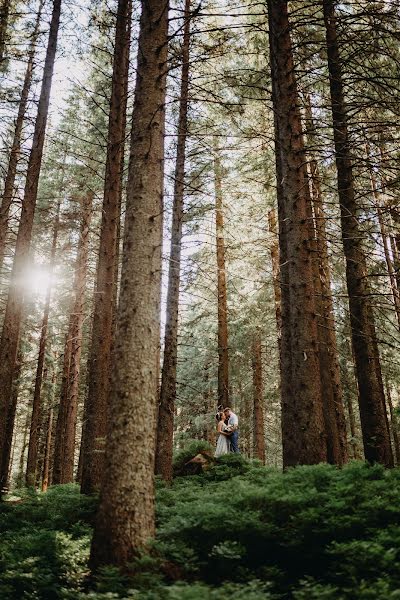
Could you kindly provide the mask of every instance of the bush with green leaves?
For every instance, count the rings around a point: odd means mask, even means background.
[[[87,563],[96,499],[80,496],[77,486],[57,486],[45,494],[27,494],[19,504],[2,504],[0,514],[0,597],[8,599],[85,599],[100,600],[119,598],[146,600],[262,600],[387,600],[400,600],[400,469],[387,470],[355,461],[342,469],[327,465],[297,467],[282,473],[234,455],[227,455],[202,474],[190,477],[176,477],[171,487],[157,481],[157,535],[150,552],[139,557],[131,567],[131,575],[122,575],[113,567],[104,567],[89,588]]]

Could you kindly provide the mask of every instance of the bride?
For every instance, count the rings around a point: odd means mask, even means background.
[[[225,421],[225,416],[223,411],[216,414],[216,419],[218,423],[217,428],[219,435],[217,442],[216,450],[214,456],[217,457],[230,453],[230,447],[229,434],[225,432],[229,431],[228,427],[225,424],[224,419]]]

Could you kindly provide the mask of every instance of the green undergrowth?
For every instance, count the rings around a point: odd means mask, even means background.
[[[89,589],[87,563],[96,499],[81,497],[77,486],[56,486],[44,494],[25,493],[19,503],[4,503],[0,508],[0,599],[83,599],[101,600],[122,598],[144,600],[354,600],[400,600],[400,469],[385,470],[381,467],[355,462],[340,470],[328,465],[298,467],[282,473],[228,454],[202,475],[176,478],[170,488],[157,481],[157,536],[150,553],[139,558],[130,570],[135,574],[122,576],[114,567],[105,567]]]

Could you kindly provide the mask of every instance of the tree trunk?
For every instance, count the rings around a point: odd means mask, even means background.
[[[22,132],[34,68],[34,63],[37,41],[40,30],[40,26],[42,11],[44,0],[41,0],[39,7],[35,24],[32,34],[30,47],[28,51],[28,61],[18,109],[13,138],[5,181],[0,212],[0,270],[2,269],[4,259],[10,209],[13,198],[17,168],[20,155]]]
[[[332,464],[342,465],[348,461],[348,453],[342,389],[340,373],[331,286],[331,276],[328,253],[325,210],[323,205],[318,164],[315,158],[311,155],[308,162],[312,210],[310,223],[313,224],[311,235],[315,238],[314,255],[313,262],[318,320],[319,356],[325,425],[327,437],[327,460]],[[306,103],[306,129],[307,137],[312,147],[316,139],[316,135],[310,100],[308,96]]]
[[[396,463],[398,467],[400,464],[400,454],[399,433],[399,429],[398,425],[397,416],[394,409],[391,396],[390,387],[388,383],[386,383],[386,395],[388,402],[389,409],[390,415],[390,420],[393,439],[395,452]]]
[[[260,332],[255,335],[252,346],[252,360],[253,380],[254,416],[254,428],[253,433],[254,437],[253,452],[254,456],[265,464],[266,453],[265,442],[264,409],[264,397],[262,373],[262,349]]]
[[[362,245],[362,235],[358,221],[358,209],[355,194],[344,94],[336,28],[336,19],[333,0],[322,0],[326,35],[334,136],[343,244],[346,263],[346,277],[349,300],[350,318],[353,350],[355,359],[359,393],[360,413],[365,454],[366,459],[371,462],[379,462],[389,467],[393,465],[393,458],[385,407],[385,401],[378,348],[372,306],[370,300],[366,260]]]
[[[223,201],[222,194],[222,168],[219,148],[218,148],[216,138],[214,141],[214,175],[215,197],[216,235],[217,280],[218,314],[218,355],[219,359],[218,366],[218,404],[228,408],[229,405],[229,361],[228,338],[228,319],[227,300],[226,275],[224,228]]]
[[[26,480],[27,486],[34,486],[37,478],[37,471],[38,449],[40,430],[41,402],[41,394],[45,356],[47,341],[48,325],[52,288],[50,284],[47,290],[43,315],[41,329],[41,333],[39,345],[39,352],[36,373],[32,411],[30,432],[27,463]],[[55,259],[60,218],[60,212],[61,200],[59,199],[57,205],[53,232],[53,236],[49,263],[50,274],[53,274]]]
[[[376,178],[371,161],[370,151],[368,143],[366,145],[366,151],[369,167],[369,171],[372,193],[376,207],[380,230],[384,252],[386,264],[388,272],[390,286],[392,294],[397,321],[400,330],[400,292],[397,286],[397,284],[394,267],[390,254],[389,239],[386,226],[382,212],[380,195],[377,184]]]
[[[104,454],[109,414],[109,395],[110,367],[113,325],[113,316],[115,308],[115,282],[118,275],[116,258],[118,239],[118,227],[120,216],[120,197],[121,193],[126,117],[126,93],[129,64],[129,55],[132,5],[130,0],[119,0],[117,12],[113,66],[113,73],[108,130],[108,144],[98,265],[97,270],[97,285],[94,297],[93,326],[89,365],[89,383],[85,409],[85,420],[81,446],[82,476],[81,491],[87,495],[99,491],[104,468]]]
[[[172,468],[174,417],[176,393],[176,381],[177,359],[179,301],[182,230],[184,207],[185,150],[186,146],[189,78],[190,9],[190,0],[185,0],[184,25],[182,52],[182,66],[176,160],[174,180],[174,197],[171,236],[171,247],[169,267],[164,350],[158,418],[155,472],[166,481],[172,481]]]
[[[8,489],[11,468],[10,461],[13,439],[16,412],[19,390],[19,383],[23,359],[22,351],[20,346],[17,361],[15,368],[15,373],[11,401],[7,416],[6,433],[5,448],[2,461],[0,475],[0,496],[3,489]]]
[[[293,57],[287,11],[287,2],[283,0],[268,1],[271,70],[273,85],[273,99],[275,114],[275,131],[277,151],[278,214],[280,225],[280,261],[286,267],[281,276],[282,317],[281,360],[281,374],[283,457],[284,466],[319,463],[326,460],[326,440],[322,408],[316,311],[309,233],[307,175],[305,168],[305,155],[296,81],[294,72]]]
[[[10,0],[2,0],[1,4],[0,13],[0,69],[2,68],[2,64],[5,59],[5,52],[6,44],[8,29],[8,24],[10,8]]]
[[[114,564],[122,567],[136,556],[154,534],[155,526],[154,503],[154,471],[156,420],[159,362],[162,230],[163,226],[163,176],[168,27],[168,4],[163,0],[143,1],[140,25],[135,101],[133,110],[130,161],[124,233],[124,245],[120,295],[117,313],[117,329],[112,361],[111,403],[113,407],[106,447],[105,470],[91,551],[90,565],[93,570],[104,564]]]
[[[80,367],[82,344],[82,333],[84,318],[84,305],[88,260],[90,222],[92,213],[93,193],[88,191],[82,198],[82,209],[80,237],[76,262],[74,286],[75,297],[69,321],[69,325],[64,354],[63,376],[59,409],[57,420],[56,429],[53,475],[53,483],[68,483],[73,481],[75,448],[76,426],[78,403]]]
[[[44,455],[43,472],[42,483],[41,488],[42,492],[46,492],[48,488],[49,484],[49,474],[51,447],[52,432],[53,420],[53,409],[54,408],[50,407],[48,417],[46,436],[45,451]]]
[[[36,204],[38,184],[40,172],[51,87],[56,50],[61,8],[61,0],[54,0],[50,30],[37,116],[28,166],[21,217],[19,225],[10,286],[3,325],[0,348],[0,461],[2,461],[5,436],[4,430],[7,417],[7,412],[11,395],[23,309],[23,288],[24,272],[27,266],[30,249],[33,221]]]

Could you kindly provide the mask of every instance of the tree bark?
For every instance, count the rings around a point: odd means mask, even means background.
[[[349,300],[350,318],[352,341],[358,383],[360,412],[365,456],[368,461],[381,463],[389,467],[394,465],[385,406],[385,400],[373,311],[370,299],[366,260],[362,244],[362,235],[358,220],[358,210],[355,194],[352,165],[342,78],[342,74],[336,28],[335,0],[323,0],[322,4],[326,29],[326,36],[334,137],[343,244],[346,263],[346,277]]]
[[[19,383],[23,359],[22,350],[20,346],[17,361],[15,368],[15,373],[11,401],[7,416],[6,432],[5,449],[1,466],[0,477],[0,496],[3,489],[8,489],[11,468],[10,461],[12,448],[16,411],[20,384]]]
[[[116,261],[118,238],[118,227],[120,216],[120,197],[121,193],[126,119],[127,82],[129,65],[129,55],[132,5],[130,0],[119,0],[117,12],[113,66],[113,73],[108,130],[108,143],[99,254],[97,270],[97,284],[94,298],[93,327],[89,366],[89,382],[85,408],[85,420],[82,441],[82,474],[81,491],[87,495],[99,491],[104,468],[104,454],[109,412],[109,395],[110,367],[113,326],[113,316],[115,308],[115,284],[118,274]]]
[[[76,429],[76,424],[78,404],[80,367],[82,344],[82,334],[84,318],[84,306],[88,260],[90,220],[92,215],[93,193],[88,191],[81,200],[82,206],[80,236],[75,269],[74,291],[75,297],[69,321],[69,325],[64,354],[63,375],[59,409],[57,418],[55,444],[53,475],[53,483],[66,483],[73,482]]]
[[[315,239],[313,266],[314,271],[316,298],[318,313],[318,325],[319,355],[325,426],[327,438],[327,460],[332,464],[342,465],[348,461],[348,452],[341,380],[340,373],[331,286],[331,276],[328,252],[325,212],[322,197],[320,178],[318,164],[314,156],[309,152],[308,170],[309,168],[311,214],[310,224],[313,225],[311,234]],[[312,145],[316,139],[316,135],[311,105],[309,96],[306,101],[306,130],[307,138]]]
[[[400,452],[399,433],[399,429],[398,425],[397,416],[394,410],[391,395],[390,387],[388,383],[386,383],[386,395],[388,402],[389,409],[390,415],[390,421],[392,434],[393,438],[394,446],[396,461],[396,463],[399,467],[400,463]]]
[[[40,430],[40,422],[42,402],[41,401],[41,395],[47,338],[52,287],[50,283],[46,293],[45,303],[41,328],[41,334],[39,344],[39,352],[36,372],[34,393],[32,407],[31,423],[28,452],[26,476],[26,482],[27,486],[34,486],[37,478],[37,471],[38,449]],[[60,216],[61,199],[59,199],[57,204],[53,232],[53,237],[50,255],[49,268],[50,276],[53,273],[56,253]]]
[[[179,298],[182,234],[182,227],[184,212],[184,195],[185,157],[187,130],[188,96],[189,86],[189,53],[190,31],[190,0],[185,0],[183,41],[182,50],[182,66],[180,96],[176,162],[174,178],[174,195],[171,237],[171,246],[169,266],[164,352],[159,405],[158,412],[158,421],[155,472],[166,481],[172,481],[172,468],[174,417],[176,393]]]
[[[219,359],[218,366],[218,404],[229,408],[229,360],[228,337],[228,320],[225,253],[224,224],[222,186],[222,168],[219,148],[218,148],[216,138],[214,141],[214,176],[215,198],[216,237],[217,279],[218,315],[218,355]]]
[[[262,353],[261,336],[258,331],[252,343],[252,365],[253,377],[254,425],[253,436],[254,434],[253,455],[265,464],[266,455],[265,438],[264,413],[264,395],[262,373]]]
[[[315,298],[309,234],[307,180],[303,136],[295,75],[286,0],[268,0],[270,50],[277,153],[278,212],[280,224],[281,265],[284,258],[286,269],[281,282],[282,309],[281,373],[283,456],[284,466],[319,463],[326,460],[326,439],[322,407]]]
[[[32,34],[30,47],[28,51],[28,60],[21,94],[12,143],[4,186],[0,211],[0,270],[2,269],[4,259],[10,209],[12,204],[18,162],[20,156],[22,132],[32,80],[37,39],[40,31],[40,24],[44,0],[41,0],[39,7],[35,24]]]
[[[162,233],[163,225],[163,176],[168,27],[168,3],[164,0],[151,0],[143,3],[140,24],[135,101],[133,110],[130,161],[124,233],[124,245],[120,295],[117,313],[117,328],[112,360],[111,415],[106,447],[105,471],[91,550],[90,565],[93,570],[104,564],[113,564],[122,567],[136,556],[154,534],[155,526],[154,503],[154,468],[159,359]]]
[[[28,166],[21,217],[19,225],[10,285],[3,325],[0,348],[0,461],[3,460],[5,433],[5,425],[7,418],[7,412],[11,396],[22,316],[23,306],[23,289],[24,271],[27,267],[30,248],[32,231],[42,157],[49,102],[56,50],[61,8],[61,0],[54,0],[50,29],[37,116]]]
[[[42,483],[41,488],[42,492],[46,492],[48,488],[49,484],[49,469],[50,465],[51,443],[52,436],[53,416],[53,409],[51,406],[49,409],[47,425],[46,436],[45,450],[44,457],[43,470]]]
[[[0,69],[2,68],[2,64],[5,59],[5,53],[6,43],[8,28],[8,24],[10,8],[10,0],[3,0],[1,4],[0,13]]]

